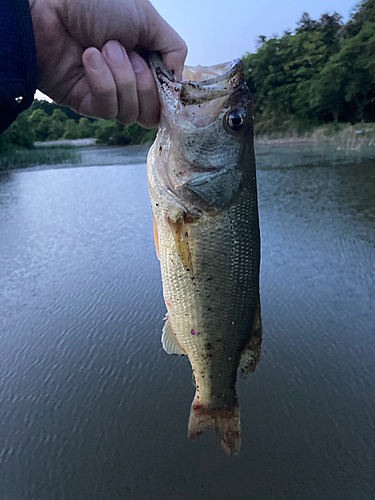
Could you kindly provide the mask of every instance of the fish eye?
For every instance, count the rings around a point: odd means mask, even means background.
[[[245,118],[244,113],[237,109],[233,109],[227,117],[227,122],[230,129],[234,131],[237,131],[241,129],[244,123]]]

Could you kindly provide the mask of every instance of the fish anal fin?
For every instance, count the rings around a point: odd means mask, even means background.
[[[239,371],[242,378],[244,378],[254,372],[260,362],[262,350],[262,326],[261,313],[260,300],[258,295],[257,306],[255,316],[249,341],[242,352],[239,365]]]
[[[220,438],[222,447],[228,455],[239,454],[241,443],[241,435],[240,412],[238,405],[229,410],[217,410],[205,407],[201,405],[194,398],[190,413],[188,427],[188,435],[189,439],[195,439],[196,436],[207,430],[214,429]]]
[[[174,333],[173,332],[169,322],[168,315],[166,315],[166,320],[163,328],[162,335],[162,344],[165,351],[169,354],[180,355],[186,354],[178,342]]]
[[[156,253],[159,260],[160,260],[159,244],[159,240],[158,231],[156,223],[154,213],[153,216],[153,227],[154,241]]]
[[[176,222],[168,218],[168,222],[173,234],[176,245],[177,251],[180,257],[182,263],[185,269],[193,276],[193,267],[191,253],[189,245],[189,229],[188,224],[181,216]]]

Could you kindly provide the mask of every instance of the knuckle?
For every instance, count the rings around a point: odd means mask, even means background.
[[[116,95],[113,91],[114,90],[107,90],[109,89],[97,92],[94,96],[93,103],[93,107],[96,114],[100,117],[108,120],[115,119],[117,114],[117,99]]]
[[[156,98],[157,92],[156,85],[152,75],[145,75],[145,78],[140,78],[138,82],[137,81],[138,92],[141,92],[145,94],[155,95]]]
[[[104,109],[101,109],[99,113],[98,113],[101,119],[102,118],[106,120],[112,120],[116,119],[116,113],[113,111],[108,110]]]
[[[124,92],[134,91],[135,88],[136,90],[137,82],[136,77],[133,71],[129,69],[129,71],[123,73],[118,76],[120,76],[119,80],[121,81],[121,86],[124,90]]]
[[[185,42],[183,42],[180,50],[181,54],[183,58],[183,60],[185,60],[187,56],[188,52],[188,50],[187,46]]]
[[[140,109],[139,118],[138,116],[137,122],[146,129],[150,129],[157,125],[159,121],[159,107],[150,102],[146,102]]]

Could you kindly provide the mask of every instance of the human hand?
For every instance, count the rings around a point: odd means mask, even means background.
[[[39,88],[57,103],[68,106],[80,114],[93,117],[118,120],[123,123],[137,122],[145,128],[151,128],[158,123],[160,107],[155,81],[149,68],[139,52],[157,51],[161,53],[167,68],[180,78],[187,52],[185,43],[157,12],[147,0],[29,0],[34,28],[40,79]]]

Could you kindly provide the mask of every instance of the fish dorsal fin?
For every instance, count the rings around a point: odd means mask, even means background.
[[[165,324],[163,328],[162,337],[162,344],[165,351],[169,354],[180,355],[184,355],[185,353],[179,344],[172,330],[169,322],[168,315],[166,315],[166,320]]]
[[[262,349],[262,325],[260,305],[260,300],[258,296],[257,306],[254,320],[250,339],[248,343],[242,352],[239,365],[239,369],[240,373],[243,378],[254,372],[259,363],[261,357]]]

